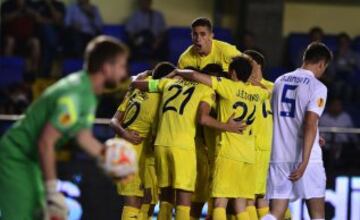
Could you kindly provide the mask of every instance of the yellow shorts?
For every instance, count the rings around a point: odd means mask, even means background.
[[[148,188],[151,192],[151,204],[155,204],[158,202],[159,198],[159,190],[157,178],[155,168],[155,164],[151,160],[155,158],[150,159],[150,162],[147,157],[145,164],[144,179],[144,186],[145,190],[148,190]]]
[[[145,157],[143,151],[143,147],[146,146],[146,142],[142,142],[142,143],[138,145],[134,145],[135,151],[136,149],[138,164],[138,171],[130,182],[124,183],[118,183],[117,186],[117,190],[119,195],[126,196],[134,196],[143,197],[144,193],[144,185],[143,183],[144,177]]]
[[[159,146],[155,146],[156,173],[158,178],[159,187],[171,187],[175,189],[180,189],[193,192],[195,188],[196,172],[196,156],[195,149],[187,149],[176,147]]]
[[[210,196],[210,173],[208,153],[204,145],[197,147],[196,151],[197,167],[197,171],[195,189],[193,196],[192,201],[200,203],[207,202]]]
[[[255,164],[246,163],[233,160],[218,156],[215,162],[214,173],[212,185],[211,198],[243,198],[254,199],[255,191],[255,182],[256,178],[255,173]]]
[[[256,168],[256,191],[255,191],[257,195],[265,195],[266,189],[266,185],[268,173],[270,158],[271,151],[256,150],[256,160],[255,164]]]

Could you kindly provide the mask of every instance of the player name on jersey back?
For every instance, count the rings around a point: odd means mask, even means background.
[[[320,117],[322,114],[324,109],[327,96],[327,89],[314,75],[311,71],[299,68],[292,72],[280,76],[275,82],[272,101],[274,124],[274,132],[272,144],[272,149],[271,162],[299,162],[302,160],[303,138],[303,124],[306,112],[309,111],[316,113]],[[310,161],[315,162],[315,161],[322,162],[322,153],[319,144],[319,132],[317,131],[310,157]]]

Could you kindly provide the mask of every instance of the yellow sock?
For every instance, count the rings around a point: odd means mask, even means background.
[[[190,206],[185,206],[179,205],[175,207],[177,208],[176,209],[175,220],[190,220]]]
[[[173,205],[171,203],[165,202],[161,202],[160,205],[160,209],[158,215],[158,220],[171,220],[172,218],[172,213]]]
[[[148,220],[149,215],[148,217],[148,215],[150,207],[150,204],[144,204],[141,206],[142,220]]]
[[[269,207],[263,207],[265,208],[261,208],[257,209],[257,211],[259,219],[260,219],[269,213]]]
[[[249,213],[247,211],[243,211],[245,212],[242,212],[236,215],[236,220],[251,220]]]
[[[247,205],[246,210],[248,213],[250,217],[250,220],[258,220],[258,218],[257,211],[255,206],[248,206]]]
[[[122,220],[130,220],[137,219],[140,213],[140,210],[136,208],[128,206],[124,206],[123,209],[121,217]]]
[[[213,214],[212,216],[214,220],[226,220],[226,212],[225,208],[217,207],[213,209]]]
[[[290,209],[288,207],[285,213],[284,219],[287,220],[291,220],[292,216],[291,215]]]

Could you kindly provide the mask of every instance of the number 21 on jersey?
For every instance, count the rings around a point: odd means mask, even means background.
[[[169,86],[168,91],[176,90],[175,91],[175,93],[166,100],[164,104],[162,110],[164,114],[167,111],[173,111],[177,112],[181,115],[183,115],[186,105],[190,100],[194,92],[195,88],[196,87],[191,87],[183,91],[184,90],[182,86],[176,84]],[[171,105],[171,102],[179,96],[181,93],[181,96],[184,96],[184,98],[179,108],[178,110],[175,106]]]

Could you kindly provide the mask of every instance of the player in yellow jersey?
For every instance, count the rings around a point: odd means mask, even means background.
[[[225,42],[220,41],[213,39],[214,35],[212,29],[212,25],[210,20],[206,18],[201,17],[194,20],[191,26],[192,30],[191,35],[193,44],[188,48],[183,53],[180,57],[178,63],[179,68],[184,68],[191,67],[195,69],[203,69],[209,64],[213,64],[220,65],[222,69],[227,70],[232,57],[237,56],[241,54],[236,48],[236,47]],[[192,210],[192,216],[198,216],[201,211],[202,205],[200,201],[205,199],[206,195],[205,190],[207,187],[203,185],[198,185],[197,189],[198,188],[203,190],[197,191],[196,189],[193,201],[194,200],[199,204],[194,204]],[[198,164],[202,164],[201,167],[198,167],[198,171],[202,171],[201,173],[207,173],[209,168],[206,163],[198,162]],[[198,150],[199,149],[204,149],[201,147],[197,147],[198,153],[198,159],[205,160],[204,153]],[[206,126],[205,131],[209,131],[212,129],[207,127]],[[204,178],[199,178],[197,179],[201,180]]]
[[[132,82],[132,86],[153,92],[162,92],[162,99],[160,107],[161,114],[155,146],[156,168],[160,189],[160,206],[159,219],[171,219],[172,209],[174,202],[176,205],[176,220],[186,220],[190,219],[190,209],[192,193],[195,187],[196,169],[195,134],[196,132],[198,107],[201,102],[206,102],[212,105],[214,93],[212,89],[202,84],[181,79],[177,77],[172,79],[168,78],[157,80]],[[220,130],[224,130],[234,132],[241,132],[244,125],[240,122],[236,122],[230,117],[227,122],[222,123],[211,117],[207,117],[203,122]]]
[[[205,131],[204,129],[209,127],[202,126],[199,123],[196,129],[195,143],[196,155],[196,175],[195,188],[192,197],[191,202],[190,215],[192,220],[199,219],[201,216],[203,207],[209,198],[210,192],[210,183],[209,179],[210,175],[209,162],[209,156],[208,158],[209,150],[205,141]],[[199,104],[199,121],[202,114],[209,114],[211,108],[206,108],[210,105],[206,102],[202,102]],[[199,72],[207,73],[207,69],[213,69],[213,66],[220,66],[220,69],[222,69],[220,65],[214,64],[209,64],[202,70]],[[196,68],[188,66],[186,69],[191,69],[196,70]],[[201,111],[200,109],[205,109]],[[215,102],[212,103],[215,105]]]
[[[266,189],[266,183],[270,159],[271,148],[273,131],[273,121],[271,108],[270,97],[263,102],[261,111],[258,112],[257,119],[254,123],[254,125],[256,128],[255,132],[256,142],[256,164],[257,170],[256,175],[256,201],[254,202],[252,201],[248,202],[248,212],[252,213],[252,215],[255,216],[255,208],[252,206],[256,205],[256,209],[258,219],[260,219],[264,216],[269,212],[269,206],[268,202],[264,197]],[[255,61],[255,65],[253,67],[253,72],[252,76],[254,81],[258,81],[268,89],[268,90],[272,91],[273,89],[274,83],[265,79],[264,79],[263,75],[265,60],[264,56],[260,52],[252,50],[248,50],[243,53],[249,56]],[[285,214],[285,220],[291,220],[291,213],[288,208]],[[251,219],[256,219],[255,217]]]
[[[211,178],[213,171],[215,157],[216,135],[217,131],[213,128],[205,126],[198,126],[196,141],[197,170],[196,183],[195,190],[193,195],[191,209],[190,214],[193,219],[198,219],[201,217],[202,211],[204,204],[208,201],[210,197],[211,185]],[[205,102],[200,103],[198,112],[200,125],[206,123],[205,116],[210,116],[217,119],[216,108],[216,98],[212,106]],[[200,72],[210,75],[221,77],[225,77],[223,70],[221,65],[217,64],[207,64]],[[208,210],[208,216],[211,216],[211,206]]]
[[[156,202],[157,198],[157,190],[154,162],[153,141],[155,133],[158,114],[158,107],[160,102],[160,98],[159,94],[153,93],[147,93],[136,89],[132,91],[129,91],[124,100],[119,107],[111,121],[111,126],[115,131],[117,135],[133,143],[137,153],[139,164],[139,172],[132,181],[126,183],[118,184],[118,191],[120,195],[124,196],[124,206],[122,215],[122,219],[130,219],[136,217],[139,219],[148,219],[150,206],[151,202]],[[153,75],[148,78],[159,79],[169,73],[176,67],[169,63],[164,62],[158,64],[153,71],[148,71]],[[140,209],[143,203],[142,216]]]
[[[180,57],[178,61],[178,67],[181,69],[190,66],[200,70],[204,68],[208,64],[213,63],[221,65],[223,69],[227,72],[229,64],[234,56],[237,56],[241,54],[234,46],[225,42],[220,41],[213,39],[214,37],[211,21],[206,18],[201,17],[194,20],[191,26],[192,30],[191,34],[192,40],[192,45],[183,52]]]
[[[255,220],[259,219],[267,214],[269,210],[268,203],[264,198],[266,187],[267,172],[268,170],[270,159],[270,154],[272,138],[272,115],[270,101],[270,97],[261,104],[261,110],[257,112],[256,119],[254,122],[254,128],[256,156],[256,160],[255,164],[256,168],[256,183],[255,200],[248,200],[247,209],[251,220]],[[263,85],[271,92],[273,88],[273,83],[264,79],[263,76],[263,69],[265,60],[264,56],[260,53],[256,51],[252,50],[248,50],[243,53],[249,56],[255,61],[253,67],[253,71],[251,77],[254,81],[258,81]]]
[[[229,199],[234,199],[233,208],[236,214],[236,219],[250,219],[249,215],[246,209],[246,203],[247,199],[254,199],[255,191],[255,174],[256,170],[255,163],[256,158],[255,153],[255,138],[252,125],[256,118],[256,113],[264,100],[269,97],[269,92],[257,86],[251,85],[248,81],[252,71],[252,65],[253,61],[247,56],[241,56],[233,59],[229,66],[229,72],[231,79],[216,77],[212,77],[192,71],[176,71],[184,78],[200,82],[212,87],[219,96],[218,111],[218,119],[223,122],[229,116],[235,114],[238,121],[244,120],[248,126],[242,134],[235,134],[227,132],[221,132],[219,139],[217,158],[216,156],[211,196],[214,200],[214,205],[213,218],[220,220],[226,219],[226,208]]]

